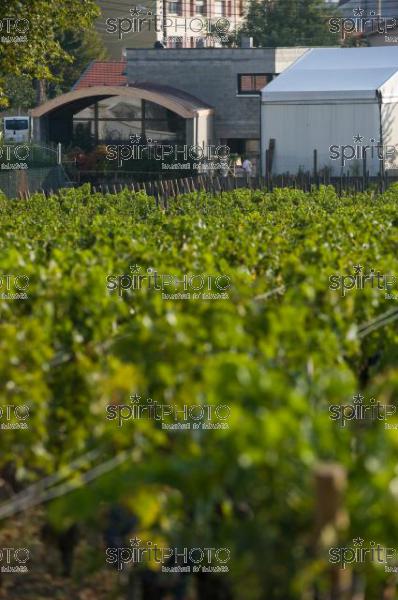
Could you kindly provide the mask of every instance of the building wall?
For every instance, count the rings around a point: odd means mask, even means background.
[[[275,139],[275,151],[272,172],[278,174],[289,172],[294,174],[301,170],[313,172],[313,150],[318,150],[318,170],[328,166],[332,175],[339,175],[341,171],[341,158],[331,159],[331,145],[339,148],[332,153],[334,157],[338,151],[340,158],[343,151],[341,146],[346,146],[344,153],[347,158],[352,154],[351,146],[356,154],[358,144],[352,137],[358,135],[363,136],[362,145],[371,145],[370,139],[379,140],[379,109],[377,100],[371,102],[339,103],[324,102],[320,104],[303,103],[299,104],[267,103],[262,105],[262,153],[263,159],[271,138]],[[347,161],[343,171],[362,174],[362,162],[353,158]],[[372,174],[377,174],[380,165],[375,151],[372,160],[367,150],[367,166]],[[361,156],[361,148],[358,155]]]
[[[191,94],[215,108],[214,126],[216,142],[227,138],[260,139],[260,96],[256,94],[249,96],[238,94],[238,74],[268,73],[276,74],[291,64],[308,48],[276,49],[265,48],[229,49],[223,48],[148,50],[128,48],[127,53],[127,75],[129,83],[146,81],[171,86]]]
[[[182,48],[196,48],[199,41],[202,47],[221,47],[223,41],[231,40],[243,22],[247,6],[247,0],[175,0],[171,2],[165,2],[164,6],[168,24],[165,36],[167,40],[166,44],[168,48],[176,47],[176,41]]]
[[[346,18],[354,18],[354,10],[360,8],[364,9],[362,14],[364,18],[379,14],[379,6],[382,8],[380,13],[383,18],[396,17],[398,13],[398,0],[363,0],[363,2],[359,2],[358,0],[350,0],[338,7],[341,14]]]
[[[299,47],[292,47],[290,48],[275,48],[275,73],[279,74],[289,67],[299,58],[306,52],[311,48]]]

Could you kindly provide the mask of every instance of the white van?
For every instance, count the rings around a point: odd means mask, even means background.
[[[17,143],[22,142],[29,142],[30,138],[30,118],[27,116],[16,116],[12,117],[3,117],[4,140],[5,142],[12,141]]]

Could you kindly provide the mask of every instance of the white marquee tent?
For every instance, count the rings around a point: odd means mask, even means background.
[[[362,155],[366,154],[366,167],[373,176],[383,169],[398,168],[398,46],[366,48],[312,48],[262,90],[261,125],[262,165],[265,170],[265,150],[275,144],[272,154],[272,172],[276,174],[289,172],[296,173],[300,170],[313,171],[314,163],[314,150],[317,150],[317,170],[327,167],[335,175],[345,172],[362,173],[363,164]]]

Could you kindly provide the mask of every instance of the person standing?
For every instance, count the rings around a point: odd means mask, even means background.
[[[246,182],[249,186],[250,184],[250,179],[252,172],[252,164],[250,160],[246,157],[245,158],[242,164],[242,168],[245,174],[246,178]]]

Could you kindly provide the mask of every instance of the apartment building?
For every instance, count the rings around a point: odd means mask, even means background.
[[[97,21],[97,29],[101,35],[108,50],[110,58],[119,60],[125,53],[125,48],[150,48],[162,46],[168,48],[194,48],[221,47],[233,39],[243,20],[248,0],[143,0],[135,5],[126,0],[97,0],[102,12]]]

